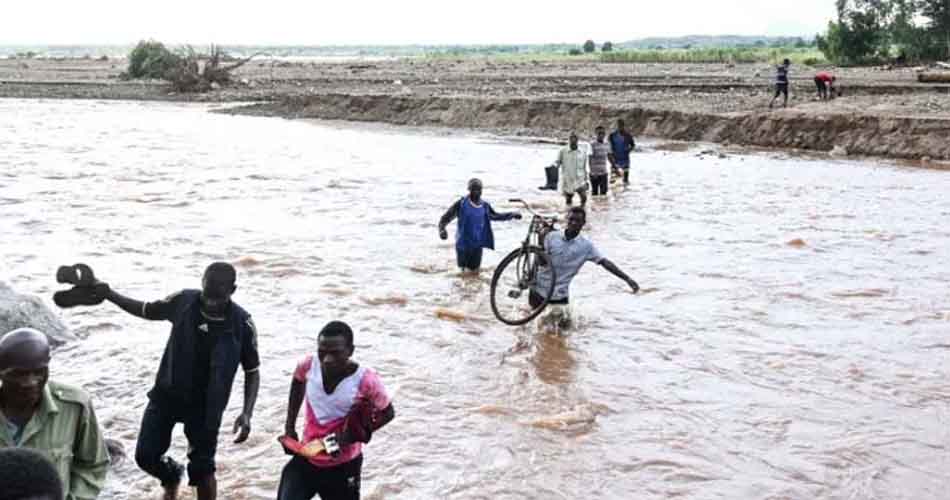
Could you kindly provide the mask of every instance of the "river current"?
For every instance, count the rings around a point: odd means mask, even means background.
[[[557,147],[470,133],[212,114],[206,106],[124,102],[0,100],[0,277],[21,292],[52,296],[56,266],[84,261],[119,292],[149,301],[199,283],[204,265],[224,259],[238,266],[237,301],[253,314],[261,335],[262,385],[250,440],[232,445],[230,429],[242,400],[239,374],[217,452],[219,487],[225,499],[273,499],[285,457],[274,439],[282,432],[290,376],[297,360],[316,349],[316,332],[329,320],[346,320],[356,330],[356,360],[377,370],[393,397],[397,418],[365,448],[363,499],[589,498],[636,499],[942,499],[950,487],[950,291],[950,174],[878,162],[833,161],[768,152],[719,156],[649,147],[635,155],[632,186],[591,203],[585,235],[645,289],[637,296],[599,266],[587,264],[572,285],[574,327],[555,334],[536,327],[511,328],[493,320],[488,303],[490,270],[523,237],[528,220],[494,223],[497,252],[486,252],[481,277],[461,276],[455,267],[453,243],[438,240],[436,225],[440,214],[463,193],[468,177],[484,179],[484,197],[499,210],[515,210],[507,199],[521,196],[550,213],[563,207],[556,195],[537,189]],[[170,325],[140,320],[108,305],[60,311],[82,340],[55,350],[51,378],[83,386],[92,394],[106,436],[122,441],[130,457],[111,472],[103,499],[157,498],[159,487],[130,460],[141,415]],[[186,440],[178,428],[171,454],[183,460]],[[436,316],[440,308],[463,313],[462,322]]]

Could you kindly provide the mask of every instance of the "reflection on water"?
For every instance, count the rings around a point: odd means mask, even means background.
[[[645,286],[639,297],[598,266],[588,264],[575,281],[572,296],[575,324],[553,335],[492,322],[487,294],[490,270],[524,236],[525,222],[496,225],[497,252],[486,252],[482,276],[460,276],[451,243],[438,240],[436,221],[475,173],[485,181],[485,198],[504,211],[509,197],[525,197],[544,212],[558,209],[558,196],[535,190],[555,148],[448,133],[212,115],[204,107],[143,103],[0,100],[0,215],[2,278],[21,291],[51,296],[56,266],[83,261],[122,293],[153,300],[181,288],[197,286],[201,271],[212,259],[228,259],[239,267],[238,301],[253,313],[261,333],[262,389],[250,441],[239,447],[222,435],[218,463],[221,488],[229,499],[272,499],[284,458],[274,439],[282,430],[289,377],[297,359],[315,348],[315,334],[326,321],[343,318],[356,328],[357,360],[378,369],[394,395],[398,419],[366,449],[365,498],[845,498],[934,499],[946,497],[950,389],[946,334],[950,325],[950,229],[950,178],[946,173],[851,162],[822,162],[762,155],[701,159],[688,152],[650,151],[637,155],[632,187],[591,203],[587,233],[604,253]],[[145,322],[105,306],[64,312],[64,319],[86,338],[55,353],[53,377],[81,384],[93,392],[106,433],[131,449],[169,325]],[[158,485],[127,461],[112,472],[104,499],[139,499],[154,496]],[[240,379],[225,422],[238,414]],[[185,441],[178,430],[172,453],[183,458]]]

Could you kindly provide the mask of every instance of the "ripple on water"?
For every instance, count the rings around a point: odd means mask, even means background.
[[[763,155],[734,156],[714,167],[686,153],[639,152],[634,184],[592,204],[585,236],[645,288],[634,296],[600,266],[586,265],[572,284],[571,298],[578,315],[573,326],[548,336],[543,323],[510,328],[494,321],[487,300],[491,270],[502,255],[487,252],[481,275],[456,274],[453,243],[434,239],[436,219],[478,170],[498,210],[521,210],[506,199],[522,197],[543,213],[564,214],[562,198],[539,190],[538,159],[555,154],[557,147],[394,130],[207,115],[198,107],[143,103],[0,100],[0,129],[31,141],[4,153],[0,192],[0,257],[15,288],[45,297],[55,288],[50,267],[82,258],[135,298],[155,298],[193,284],[209,261],[226,260],[238,267],[240,302],[256,317],[264,371],[252,438],[240,447],[221,439],[219,462],[221,494],[228,499],[272,499],[285,458],[273,440],[282,431],[288,381],[301,353],[314,348],[316,327],[332,319],[344,319],[356,329],[356,360],[378,370],[394,398],[398,419],[368,444],[363,487],[366,498],[868,498],[941,498],[949,476],[937,466],[946,457],[942,416],[950,398],[945,281],[950,274],[947,174],[878,166],[871,176],[859,161],[845,165]],[[86,338],[54,352],[54,378],[88,388],[108,434],[133,451],[143,408],[167,339],[167,324],[140,321],[110,306],[59,311],[65,321]],[[102,500],[134,500],[159,496],[159,485],[128,460],[112,468]],[[527,220],[495,225],[496,248],[515,248],[527,228]],[[38,138],[24,126],[58,126],[62,131]],[[225,419],[233,419],[241,404],[239,379]],[[179,430],[170,454],[183,459],[188,452]],[[885,205],[875,195],[887,186],[914,186],[890,191]],[[211,129],[221,132],[213,145],[203,139]]]

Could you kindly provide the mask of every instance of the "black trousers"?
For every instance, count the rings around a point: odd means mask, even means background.
[[[172,404],[150,401],[144,413],[137,443],[135,455],[136,462],[142,470],[160,480],[163,486],[175,485],[181,478],[181,466],[171,458],[164,456],[170,446],[172,431],[177,423],[184,423],[184,431],[189,444],[188,453],[188,469],[189,484],[195,486],[201,479],[214,474],[218,429],[209,429],[203,411],[199,412]]]
[[[590,175],[590,182],[592,186],[592,196],[602,195],[606,195],[608,190],[608,174],[602,174],[598,175]]]
[[[816,77],[814,80],[816,85],[819,97],[825,99],[829,98],[829,92],[828,85],[820,78]]]
[[[364,456],[360,455],[354,459],[337,466],[324,468],[316,467],[311,464],[303,457],[295,456],[283,469],[279,486],[277,500],[311,500],[317,494],[321,500],[358,500],[360,496],[361,468]]]

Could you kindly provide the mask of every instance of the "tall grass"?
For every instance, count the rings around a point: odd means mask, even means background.
[[[599,54],[601,62],[620,63],[779,63],[786,57],[796,64],[809,65],[824,64],[828,62],[821,52],[813,48],[793,48],[734,47],[728,48],[655,49],[640,49],[608,52]]]

